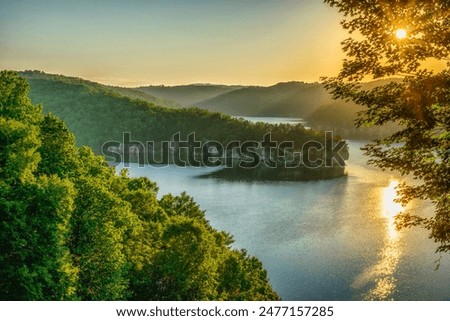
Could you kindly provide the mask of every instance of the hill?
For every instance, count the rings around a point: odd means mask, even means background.
[[[104,143],[111,141],[122,142],[124,133],[130,133],[132,140],[144,143],[148,141],[160,142],[172,140],[173,135],[180,133],[181,139],[186,139],[187,135],[195,132],[196,140],[215,140],[225,146],[228,142],[235,141],[242,142],[251,140],[260,141],[266,133],[271,132],[273,140],[280,142],[285,141],[293,141],[296,146],[302,146],[304,142],[311,140],[318,140],[323,141],[323,134],[315,131],[306,130],[302,126],[274,125],[260,123],[256,124],[219,113],[215,113],[197,108],[170,109],[158,106],[142,100],[123,96],[105,86],[78,78],[74,78],[35,72],[24,72],[20,74],[28,80],[31,88],[29,95],[34,104],[43,103],[44,112],[51,112],[66,122],[71,131],[75,133],[77,144],[90,146],[96,153],[100,153]]]
[[[114,86],[105,86],[106,88],[111,90],[123,96],[128,97],[134,99],[138,99],[146,101],[156,105],[171,108],[182,108],[182,105],[175,101],[170,99],[155,96],[141,91],[133,88],[129,88]]]
[[[131,132],[133,137],[144,142],[150,140],[170,140],[173,134],[180,131],[186,135],[194,131],[198,137],[218,140],[222,142],[245,138],[260,139],[264,133],[272,129],[266,126],[258,129],[254,125],[234,119],[223,114],[210,113],[210,111],[242,116],[276,116],[301,117],[308,121],[308,125],[318,130],[332,130],[343,137],[367,139],[380,136],[386,129],[362,128],[356,129],[353,124],[360,107],[352,103],[333,101],[321,84],[296,82],[281,83],[268,87],[247,87],[212,85],[193,85],[170,87],[150,87],[161,91],[157,93],[171,93],[172,98],[183,97],[185,103],[196,98],[220,94],[197,103],[198,106],[207,110],[181,108],[181,102],[176,102],[168,98],[161,97],[136,89],[108,86],[78,78],[48,74],[36,71],[27,71],[20,74],[29,81],[31,87],[30,96],[34,103],[42,103],[45,111],[49,111],[66,121],[71,130],[75,132],[78,144],[91,146],[98,153],[103,143],[112,140],[121,141],[123,132]],[[367,88],[386,83],[386,79],[365,84]]]
[[[341,100],[337,100],[321,106],[306,116],[305,119],[312,128],[323,131],[333,131],[334,133],[346,138],[357,139],[374,139],[391,134],[398,130],[398,126],[394,124],[390,124],[382,126],[370,127],[355,127],[355,121],[358,116],[358,112],[362,111],[363,107],[353,102],[348,102]],[[375,87],[384,85],[392,81],[398,81],[398,79],[390,79],[388,80],[377,80],[362,84],[362,88],[366,90],[372,89]]]
[[[157,196],[158,186],[145,177],[129,178],[124,170],[119,175],[108,165],[103,157],[94,155],[88,147],[76,148],[74,136],[62,121],[53,115],[43,115],[41,107],[32,104],[27,96],[29,83],[12,71],[0,71],[0,202],[1,206],[0,225],[0,301],[64,301],[68,300],[103,301],[133,300],[137,301],[214,300],[279,300],[278,295],[273,290],[261,262],[244,251],[232,248],[233,239],[228,233],[216,230],[207,221],[204,211],[186,194]],[[88,84],[80,80],[67,80],[77,84],[75,88]],[[82,99],[82,91],[76,90]],[[58,76],[59,81],[66,80]]]
[[[115,86],[109,86],[75,77],[71,77],[60,75],[50,74],[40,71],[32,71],[28,70],[23,72],[19,72],[20,75],[28,80],[28,82],[41,83],[41,84],[45,81],[60,81],[73,84],[77,83],[86,85],[96,89],[97,90],[109,91],[133,99],[138,99],[143,100],[156,105],[172,108],[180,108],[181,105],[174,101],[169,99],[166,99],[149,94],[143,92],[132,88],[128,88]]]
[[[174,101],[185,107],[195,106],[197,102],[209,99],[244,87],[240,86],[228,86],[224,85],[202,84],[190,84],[192,85],[172,86],[150,86],[135,88],[137,90],[144,93],[157,96],[166,99]]]
[[[210,110],[223,112],[231,115],[244,116],[275,116],[298,117],[304,117],[322,105],[331,102],[331,97],[326,91],[320,83],[287,82],[268,87],[251,87],[238,89],[203,101],[197,102],[196,106]]]

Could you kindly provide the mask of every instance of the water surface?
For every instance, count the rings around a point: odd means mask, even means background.
[[[402,210],[408,210],[415,214],[432,213],[432,207],[428,204],[413,202],[405,209],[394,202],[396,184],[402,179],[394,174],[382,172],[365,164],[366,159],[359,149],[363,142],[349,142],[350,156],[348,162],[348,176],[330,180],[302,182],[235,182],[213,179],[198,179],[198,175],[216,169],[200,168],[180,168],[173,166],[161,168],[130,166],[130,176],[146,176],[157,182],[160,188],[159,196],[168,193],[178,194],[185,191],[192,196],[206,212],[206,217],[215,228],[227,231],[234,235],[235,247],[247,249],[250,254],[258,257],[268,271],[272,285],[284,300],[450,300],[450,261],[448,255],[443,257],[439,271],[435,271],[435,262],[439,257],[434,252],[436,245],[427,238],[426,231],[418,228],[395,231],[393,216]]]

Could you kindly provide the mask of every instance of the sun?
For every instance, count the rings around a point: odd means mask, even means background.
[[[400,39],[405,39],[407,36],[407,31],[405,29],[401,28],[399,29],[397,29],[395,33],[397,38]]]

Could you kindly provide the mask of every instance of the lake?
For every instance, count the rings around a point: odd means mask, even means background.
[[[204,168],[183,168],[168,166],[163,168],[143,167],[133,163],[129,169],[130,177],[146,176],[159,184],[159,196],[167,193],[178,194],[186,190],[206,212],[206,217],[214,228],[230,232],[235,238],[234,247],[247,249],[249,253],[262,260],[274,288],[284,300],[450,300],[450,260],[448,254],[442,258],[440,268],[435,272],[436,260],[440,257],[434,253],[436,246],[428,237],[425,230],[418,228],[395,231],[393,216],[403,209],[418,214],[431,214],[433,210],[429,204],[413,202],[405,209],[393,201],[395,197],[395,186],[401,179],[397,175],[383,172],[365,164],[366,158],[359,149],[364,142],[349,141],[350,158],[347,162],[348,176],[330,180],[302,182],[241,182],[198,178],[197,176],[216,169]]]

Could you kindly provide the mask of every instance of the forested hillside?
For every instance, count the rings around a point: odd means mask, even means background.
[[[242,141],[253,140],[260,141],[266,133],[271,132],[273,139],[279,142],[288,140],[296,142],[296,146],[302,146],[304,142],[312,139],[323,141],[323,134],[318,132],[306,130],[302,126],[274,125],[260,123],[256,124],[234,118],[221,113],[215,113],[196,108],[171,109],[157,106],[142,100],[126,97],[106,89],[101,85],[76,78],[49,75],[37,77],[24,72],[23,76],[29,80],[31,88],[29,96],[34,104],[43,103],[44,112],[51,112],[66,122],[70,130],[74,132],[78,144],[91,146],[95,152],[99,153],[103,144],[109,140],[122,141],[123,133],[130,132],[133,140],[138,140],[142,142],[153,141],[171,140],[173,135],[179,132],[183,138],[194,131],[198,140],[215,140],[225,144],[234,140]]]
[[[54,82],[62,82],[68,84],[74,84],[83,85],[95,90],[109,92],[113,94],[116,93],[122,96],[128,97],[132,99],[138,99],[161,106],[172,108],[179,108],[182,106],[175,101],[168,99],[166,99],[142,92],[136,89],[114,86],[110,86],[97,83],[75,77],[68,77],[61,75],[49,74],[39,71],[30,71],[29,70],[22,72],[18,72],[21,76],[27,79],[29,83],[44,85],[45,81]]]
[[[129,178],[124,171],[118,176],[102,157],[96,155],[87,147],[76,147],[74,136],[62,121],[50,114],[43,115],[40,106],[33,105],[27,96],[28,83],[14,72],[2,71],[0,77],[0,300],[273,300],[279,298],[268,282],[267,275],[260,262],[243,251],[231,248],[232,236],[211,228],[202,211],[188,195],[156,197],[157,185],[145,178]],[[62,94],[53,100],[67,109],[60,109],[68,115],[95,111],[82,108],[83,104],[93,103],[88,98],[103,99],[104,107],[115,100],[115,95],[105,95],[98,89],[79,82],[69,84],[59,81],[52,85],[46,82],[47,86]],[[120,100],[141,106],[141,116],[152,108],[142,103],[134,103],[129,100]],[[100,122],[87,125],[104,130]],[[64,103],[64,97],[73,97],[73,101]],[[70,85],[78,89],[69,93]],[[111,105],[112,110],[120,108],[116,105]],[[94,115],[100,116],[101,109]]]
[[[20,74],[29,81],[31,86],[30,97],[34,103],[43,103],[45,111],[50,111],[67,122],[69,127],[76,135],[78,143],[90,146],[98,153],[104,141],[113,140],[120,141],[124,132],[131,132],[133,138],[144,142],[148,140],[170,140],[173,134],[179,131],[186,135],[194,131],[198,137],[217,140],[224,142],[245,137],[261,138],[262,132],[277,130],[266,126],[255,126],[232,119],[226,115],[253,116],[275,116],[300,117],[305,119],[309,126],[317,130],[331,130],[345,138],[370,139],[395,130],[395,126],[387,126],[375,129],[364,127],[355,129],[354,122],[361,107],[353,103],[332,100],[321,84],[296,82],[282,83],[269,87],[249,87],[210,85],[193,85],[169,87],[159,86],[144,87],[135,89],[107,86],[77,78],[28,71]],[[386,81],[381,80],[362,85],[366,90]],[[180,106],[194,102],[201,109],[184,109]],[[286,139],[292,140],[292,135],[277,135]],[[311,134],[297,133],[296,138]],[[195,101],[200,97],[211,97],[205,100]]]

